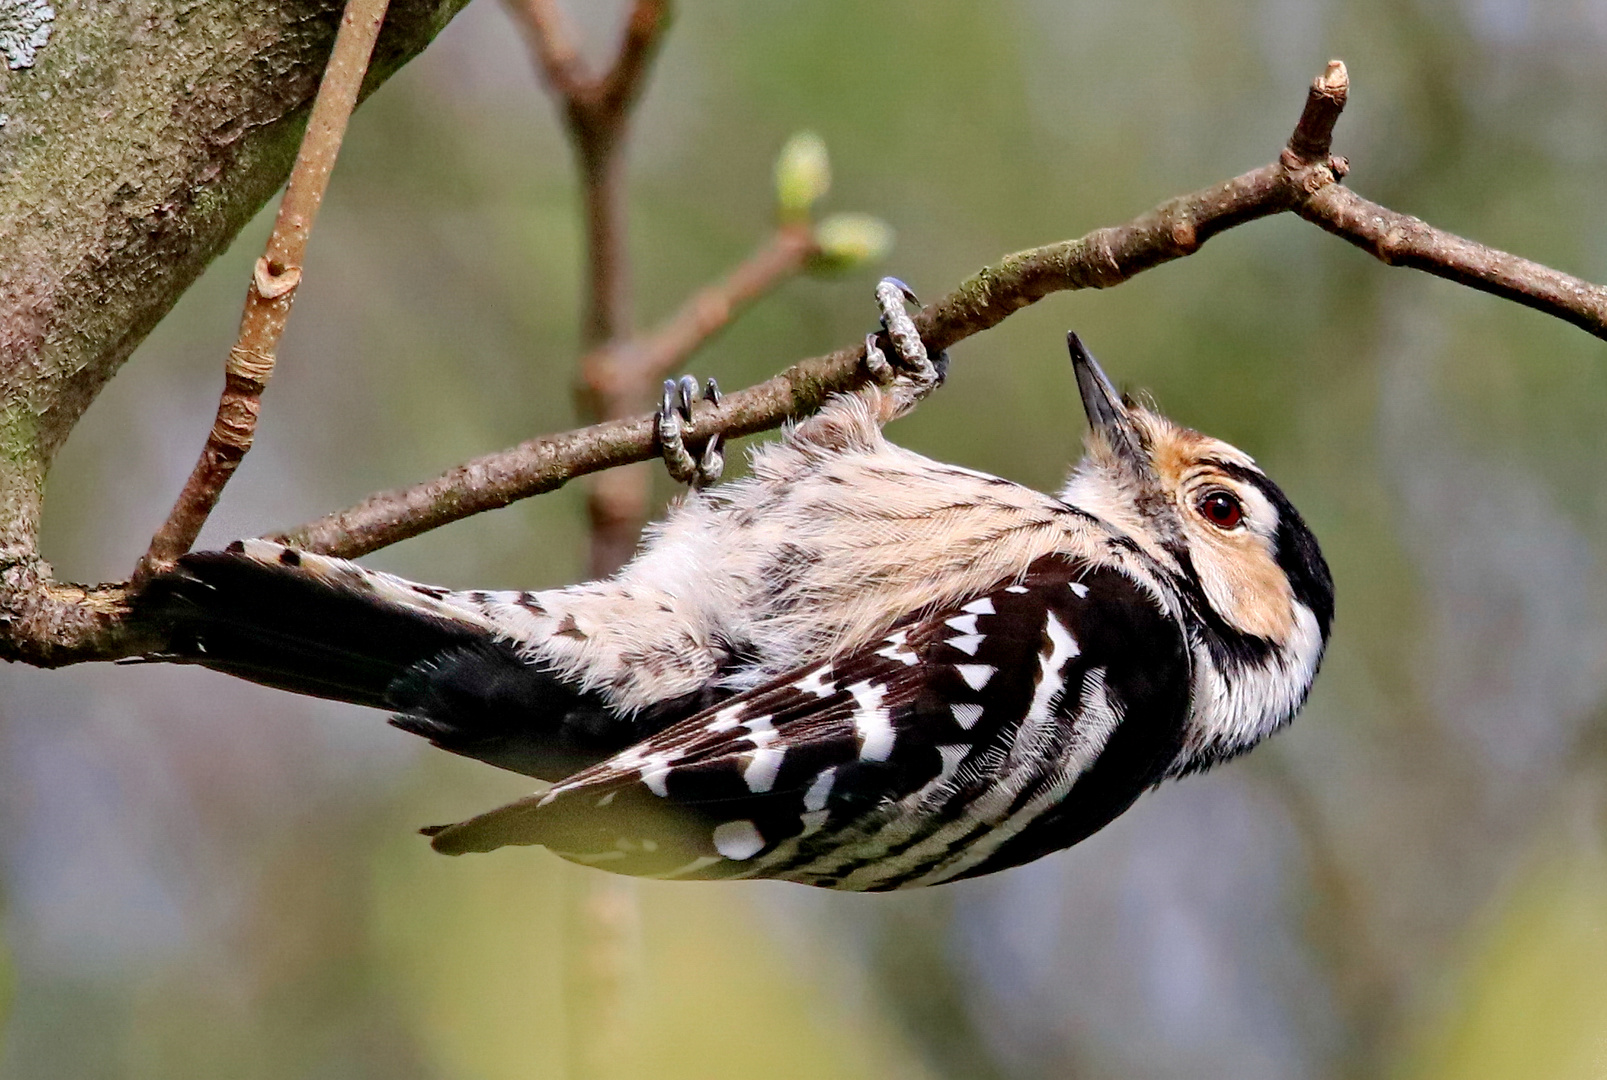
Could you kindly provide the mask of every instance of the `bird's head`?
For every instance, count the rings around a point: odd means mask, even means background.
[[[1326,644],[1334,608],[1332,577],[1316,540],[1293,505],[1248,454],[1227,443],[1176,424],[1152,410],[1120,395],[1074,333],[1068,336],[1073,365],[1089,423],[1087,453],[1060,494],[1064,500],[1099,517],[1122,532],[1171,574],[1183,599],[1192,605],[1214,668],[1224,677],[1220,703],[1195,702],[1216,715],[1203,717],[1211,730],[1197,732],[1196,761],[1185,763],[1185,771],[1237,753],[1289,719],[1303,701]]]

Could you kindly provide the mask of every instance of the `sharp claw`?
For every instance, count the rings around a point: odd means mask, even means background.
[[[708,439],[698,467],[698,475],[693,484],[699,488],[718,481],[723,473],[724,462],[723,451],[723,433],[717,432]],[[703,400],[717,408],[723,398],[716,380],[711,377],[706,382],[703,392]]]
[[[678,396],[679,409],[684,420],[690,422],[692,418],[692,403],[697,399],[699,391],[697,380],[689,375],[683,375],[680,379],[678,384],[679,398]]]
[[[700,456],[694,457],[687,447],[684,439],[683,426],[691,423],[694,403],[701,401],[718,407],[722,398],[717,382],[710,378],[700,391],[698,381],[688,374],[676,380],[665,380],[657,425],[661,455],[672,479],[689,485],[695,490],[717,480],[723,471],[722,435],[716,434],[708,440]]]
[[[882,279],[882,282],[895,286],[905,298],[911,303],[919,306],[920,302],[911,288],[901,280],[895,277],[887,276]]]
[[[698,466],[698,475],[694,483],[699,488],[718,481],[723,473],[724,459],[722,449],[723,436],[717,433],[709,439]]]
[[[677,400],[685,388],[673,380],[666,380],[663,387],[663,394],[657,420],[657,431],[661,456],[672,479],[683,484],[696,475],[697,465],[686,448],[682,434],[683,410]]]

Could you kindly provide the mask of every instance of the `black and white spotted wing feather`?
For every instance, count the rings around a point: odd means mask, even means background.
[[[482,851],[510,844],[541,844],[570,859],[624,873],[671,878],[770,877],[846,889],[883,890],[989,873],[1073,844],[1105,825],[1165,774],[1180,749],[1189,703],[1189,660],[1179,625],[1145,588],[1114,568],[1090,568],[1053,555],[1035,561],[1024,576],[954,609],[912,618],[873,645],[773,681],[699,713],[538,795],[436,832],[435,847],[447,853]]]

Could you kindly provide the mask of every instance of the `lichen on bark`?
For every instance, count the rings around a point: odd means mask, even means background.
[[[14,70],[31,66],[38,51],[46,45],[50,37],[55,11],[46,0],[0,0],[0,55],[4,56],[7,67]]]

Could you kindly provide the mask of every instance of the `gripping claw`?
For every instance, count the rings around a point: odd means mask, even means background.
[[[891,362],[878,343],[882,335],[872,334],[866,337],[864,362],[871,379],[882,386],[891,385],[899,376],[907,379],[916,400],[925,396],[943,382],[948,362],[946,354],[940,351],[936,365],[929,357],[913,321],[905,309],[905,302],[919,305],[919,301],[909,286],[897,278],[885,277],[876,286],[875,292],[884,333],[895,355]]]
[[[698,380],[688,374],[677,380],[665,380],[657,419],[657,432],[661,455],[671,478],[696,490],[718,480],[723,471],[722,435],[717,433],[709,438],[700,457],[695,458],[685,444],[684,426],[691,421],[694,404],[700,399],[708,404],[719,405],[721,397],[717,383],[711,378],[699,393]]]

